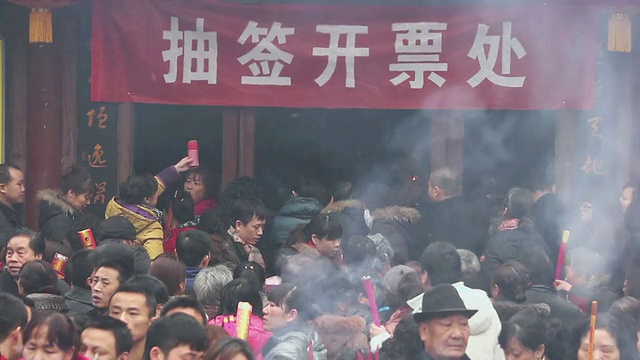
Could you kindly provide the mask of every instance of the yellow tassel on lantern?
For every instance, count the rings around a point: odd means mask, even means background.
[[[29,40],[30,43],[53,43],[53,33],[52,14],[49,9],[41,8],[31,10],[30,17]]]
[[[612,52],[626,52],[628,53],[632,51],[632,24],[628,15],[623,13],[613,13],[609,20],[608,50]]]

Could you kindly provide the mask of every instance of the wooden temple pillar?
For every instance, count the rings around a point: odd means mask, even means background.
[[[431,172],[445,166],[450,167],[462,173],[464,161],[464,120],[463,113],[458,111],[434,111],[431,121]]]
[[[223,109],[222,164],[222,188],[236,178],[242,176],[254,176],[255,138],[255,108],[232,108],[228,107]]]

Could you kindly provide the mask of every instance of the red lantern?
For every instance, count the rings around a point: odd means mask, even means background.
[[[29,34],[29,41],[32,43],[49,43],[53,42],[53,30],[51,9],[71,5],[82,0],[7,0],[10,2],[26,7],[31,8]]]

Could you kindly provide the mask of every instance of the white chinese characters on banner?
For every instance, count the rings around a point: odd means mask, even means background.
[[[183,67],[182,68],[182,83],[190,83],[193,81],[207,81],[208,84],[217,84],[217,58],[218,54],[217,43],[217,32],[204,32],[204,18],[196,18],[196,30],[181,31],[179,27],[179,19],[176,17],[171,17],[171,27],[169,31],[163,31],[163,39],[169,41],[169,49],[162,52],[164,62],[169,62],[169,72],[164,75],[165,83],[175,83],[178,79],[179,60],[182,56]],[[181,40],[183,45],[180,45]]]
[[[522,59],[527,54],[526,51],[518,39],[512,36],[512,22],[503,22],[502,27],[502,36],[498,35],[488,35],[489,26],[484,24],[479,24],[477,30],[474,42],[472,47],[467,56],[477,60],[480,66],[480,70],[466,82],[470,85],[475,88],[486,79],[496,85],[510,88],[523,87],[526,76],[504,76],[511,74],[511,51],[515,54],[518,59]],[[502,64],[501,75],[495,73],[494,69],[498,58],[498,51],[501,46],[501,60]],[[485,45],[489,45],[488,54],[485,50]]]
[[[409,83],[411,89],[422,89],[424,86],[424,81],[425,73],[429,73],[428,79],[440,88],[446,81],[438,72],[446,72],[448,69],[448,63],[440,63],[440,55],[442,48],[443,31],[447,29],[447,23],[425,22],[419,22],[417,23],[396,23],[392,24],[392,31],[397,32],[395,43],[395,51],[398,56],[397,63],[389,64],[389,71],[402,72],[390,80],[393,85],[397,86],[410,79],[413,78]],[[409,73],[413,73],[412,77]]]
[[[287,40],[286,37],[294,34],[295,28],[282,27],[282,23],[274,21],[270,29],[259,27],[257,22],[249,21],[245,29],[238,40],[238,43],[244,45],[250,37],[251,43],[258,44],[246,54],[237,59],[243,65],[250,63],[248,67],[251,72],[252,76],[242,76],[241,83],[251,85],[270,85],[287,86],[291,85],[291,78],[287,76],[280,76],[284,67],[283,63],[291,64],[294,56],[290,53],[283,51],[274,44],[274,40],[280,45],[285,44]],[[273,66],[269,65],[273,62]]]
[[[344,25],[316,25],[316,32],[330,35],[329,47],[325,48],[319,47],[314,47],[312,52],[313,56],[327,56],[327,64],[323,72],[315,81],[320,87],[324,86],[331,78],[334,74],[339,57],[344,57],[346,69],[345,88],[355,88],[355,57],[369,57],[369,48],[356,48],[356,36],[359,34],[368,34],[368,26]],[[342,35],[346,36],[345,47],[340,47],[339,42]]]

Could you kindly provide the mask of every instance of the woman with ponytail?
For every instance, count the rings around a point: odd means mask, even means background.
[[[520,259],[524,249],[528,242],[537,244],[544,248],[548,255],[549,252],[544,240],[534,229],[533,223],[529,216],[534,203],[532,193],[528,190],[521,188],[513,188],[507,194],[503,202],[504,208],[502,221],[498,228],[497,233],[490,237],[487,243],[482,261],[488,273],[492,273],[497,267],[511,260],[515,260]]]
[[[321,312],[305,294],[302,290],[292,284],[283,283],[272,290],[268,295],[269,302],[264,309],[264,326],[266,330],[273,332],[273,336],[262,350],[264,360],[286,359],[297,360],[327,360],[327,353],[318,336],[308,323],[320,316]]]

